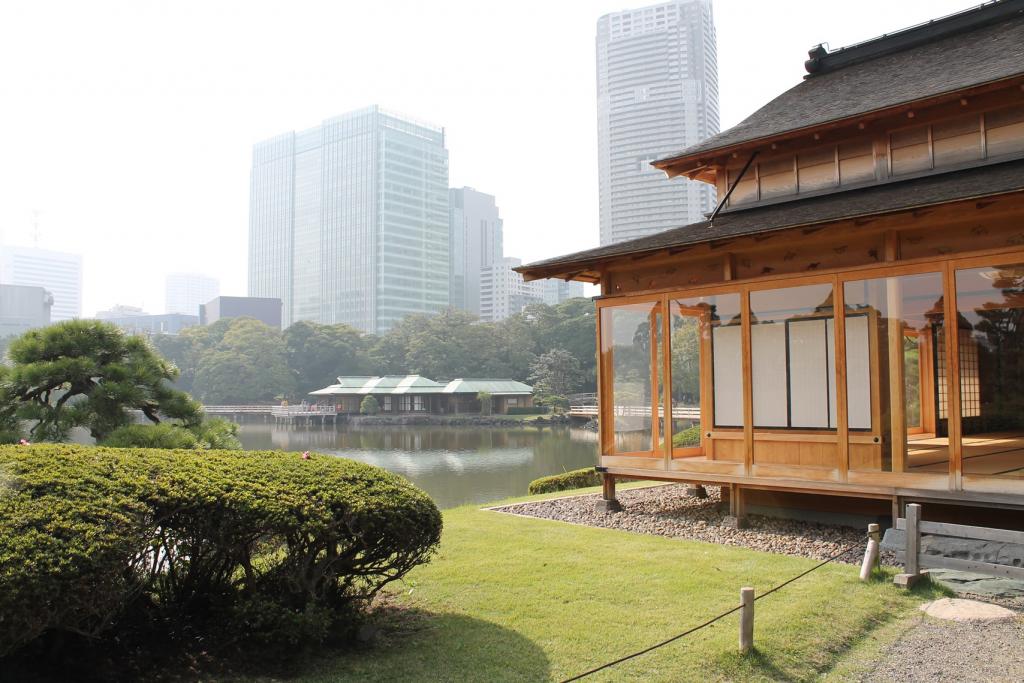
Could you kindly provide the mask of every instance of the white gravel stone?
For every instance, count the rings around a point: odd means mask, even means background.
[[[600,513],[595,510],[596,494],[514,504],[495,509],[505,512],[597,527],[608,528],[750,548],[763,551],[823,560],[850,546],[858,546],[840,560],[857,564],[863,556],[865,530],[748,514],[749,526],[741,530],[720,525],[728,510],[722,511],[720,489],[707,486],[708,498],[702,499],[687,496],[685,485],[665,485],[622,490],[617,495],[624,509],[617,513]],[[883,561],[889,558],[883,552]]]

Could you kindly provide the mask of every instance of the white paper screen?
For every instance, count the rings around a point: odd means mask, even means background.
[[[712,332],[714,380],[713,384],[714,400],[714,421],[716,426],[743,426],[742,366],[741,347],[741,327],[737,325],[715,327]]]
[[[751,328],[753,409],[754,425],[758,427],[788,427],[787,407],[789,398],[787,389],[786,372],[786,326],[784,322],[755,324]]]
[[[796,428],[827,428],[835,425],[830,423],[829,387],[831,379],[828,326],[825,319],[793,320],[789,324],[789,379],[790,401],[790,426]]]

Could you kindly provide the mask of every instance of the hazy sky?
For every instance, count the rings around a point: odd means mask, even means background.
[[[452,186],[469,185],[496,196],[505,222],[505,254],[533,260],[598,244],[594,38],[596,19],[604,13],[654,3],[623,0],[492,2],[488,0],[282,2],[5,0],[0,5],[0,242],[33,245],[33,211],[39,211],[38,246],[82,252],[85,272],[84,315],[120,303],[162,313],[164,273],[185,270],[216,275],[223,294],[245,294],[249,173],[252,143],[375,103],[446,127]],[[723,128],[735,124],[779,92],[799,82],[807,49],[820,41],[837,47],[978,4],[977,0],[715,0]]]

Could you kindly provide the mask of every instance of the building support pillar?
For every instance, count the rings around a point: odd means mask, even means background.
[[[595,508],[598,513],[613,513],[622,511],[621,503],[616,499],[616,480],[614,476],[606,472],[602,472],[602,497],[597,502]]]
[[[722,521],[722,525],[731,528],[740,529],[747,528],[745,492],[738,484],[729,484],[729,514]]]
[[[692,484],[687,486],[685,495],[688,497],[692,497],[700,499],[706,499],[708,496],[706,489],[703,485],[697,484]]]

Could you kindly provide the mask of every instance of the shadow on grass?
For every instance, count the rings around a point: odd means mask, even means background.
[[[388,608],[377,613],[373,619],[379,631],[371,644],[344,651],[324,654],[296,672],[293,681],[305,683],[320,683],[350,681],[505,681],[544,681],[550,677],[550,664],[545,653],[537,644],[515,631],[491,622],[460,614],[432,612],[414,608]]]

